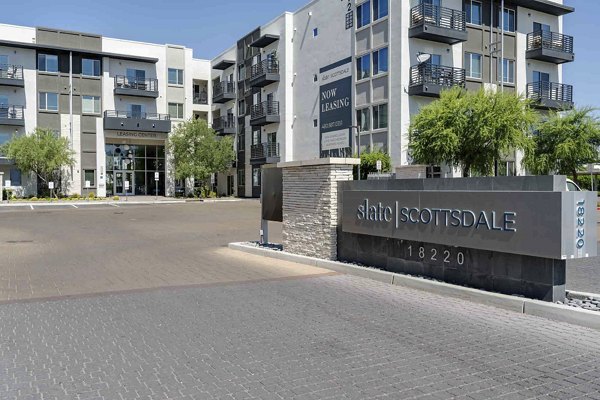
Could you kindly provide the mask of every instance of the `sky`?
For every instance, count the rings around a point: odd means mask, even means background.
[[[143,2],[128,2],[121,0],[84,1],[62,0],[51,2],[36,0],[18,1],[2,1],[0,23],[30,26],[41,26],[93,33],[111,37],[163,44],[167,43],[184,45],[193,49],[195,58],[211,59],[235,43],[242,36],[286,11],[295,11],[310,0],[147,0]],[[576,12],[565,17],[563,33],[574,36],[575,62],[564,65],[563,82],[574,85],[574,100],[578,106],[589,106],[600,108],[600,76],[595,74],[600,66],[600,47],[596,29],[600,12],[600,0],[564,0],[565,4],[575,7]]]

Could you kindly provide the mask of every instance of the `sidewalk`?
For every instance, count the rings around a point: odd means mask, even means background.
[[[25,200],[19,201],[6,201],[0,202],[0,207],[17,207],[21,206],[25,207],[36,206],[62,206],[69,205],[73,206],[92,205],[146,204],[180,204],[194,202],[204,202],[208,203],[221,202],[230,202],[243,201],[244,199],[231,197],[223,198],[193,199],[195,198],[182,198],[146,196],[121,196],[119,200],[113,200],[112,198],[89,200],[83,198],[75,200],[65,200],[63,199],[51,201],[29,201]]]

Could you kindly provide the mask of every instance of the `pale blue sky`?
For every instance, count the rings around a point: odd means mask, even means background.
[[[150,0],[143,2],[128,2],[120,0],[103,0],[94,2],[65,0],[57,2],[50,2],[38,0],[2,1],[0,22],[19,25],[53,27],[101,34],[105,36],[150,42],[181,44],[194,49],[196,58],[211,58],[227,48],[248,32],[286,11],[295,11],[309,0]],[[597,36],[600,11],[600,0],[565,0],[565,4],[576,7],[576,12],[565,18],[565,33],[574,36],[576,62],[565,64],[563,82],[573,85],[575,101],[579,105],[588,105],[600,108],[600,80],[594,71],[600,68],[600,51]]]

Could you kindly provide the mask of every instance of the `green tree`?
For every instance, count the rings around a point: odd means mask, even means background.
[[[454,88],[442,92],[439,99],[422,108],[418,114],[414,117],[409,130],[410,140],[409,148],[413,159],[418,163],[432,165],[445,164],[462,167],[464,177],[474,173],[480,175],[490,175],[494,170],[495,163],[511,152],[517,150],[528,150],[531,146],[531,141],[528,135],[537,120],[537,115],[531,108],[528,102],[519,96],[508,92],[480,91],[472,92],[459,88]]]
[[[391,172],[391,160],[390,156],[386,152],[378,151],[373,152],[367,152],[361,153],[360,159],[360,163],[361,179],[366,180],[369,173],[373,173],[377,172],[377,162],[379,159],[382,163],[382,168],[381,172]],[[354,168],[354,178],[356,179],[358,176],[358,169],[356,165]]]
[[[547,174],[556,173],[572,176],[574,181],[578,183],[578,173],[585,164],[598,162],[599,158],[598,149],[600,145],[600,121],[593,114],[593,108],[581,108],[559,113],[553,113],[548,120],[539,124],[537,132],[533,139],[534,145],[530,151],[525,155],[525,164],[531,173],[538,174]]]
[[[74,165],[74,152],[70,149],[70,145],[67,138],[58,136],[56,133],[48,129],[36,128],[33,133],[15,137],[11,140],[1,147],[0,151],[9,159],[13,161],[18,169],[25,173],[32,173],[36,175],[39,180],[43,182],[43,186],[47,187],[48,182],[52,181],[59,182],[64,185],[63,179],[61,179],[62,169]]]
[[[170,136],[169,141],[169,149],[173,157],[174,174],[177,179],[184,179],[193,178],[203,182],[207,180],[212,173],[224,172],[229,169],[234,158],[233,139],[229,137],[218,137],[213,129],[209,127],[206,121],[201,119],[191,119],[178,125]]]

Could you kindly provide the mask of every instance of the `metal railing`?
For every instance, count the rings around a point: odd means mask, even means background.
[[[464,87],[465,83],[465,70],[461,68],[442,66],[425,63],[416,66],[412,66],[410,70],[410,86],[425,84],[433,84],[450,87],[453,86],[459,86]]]
[[[274,59],[268,59],[260,62],[256,64],[252,65],[250,79],[254,79],[261,76],[265,75],[268,73],[279,74],[279,67],[278,60]]]
[[[252,120],[268,116],[279,116],[279,101],[265,101],[251,106],[251,120]]]
[[[546,31],[538,31],[527,34],[527,51],[541,49],[545,49],[563,52],[573,54],[573,38],[574,37],[554,32]]]
[[[466,14],[464,11],[452,9],[444,7],[440,7],[430,4],[422,3],[412,8],[410,13],[411,19],[411,27],[423,24],[438,26],[438,27],[450,29],[464,31],[466,30]]]
[[[137,119],[160,120],[170,120],[170,114],[148,113],[144,112],[126,111],[108,110],[104,112],[104,118],[116,118]]]
[[[20,120],[24,120],[24,106],[14,105],[0,104],[0,119]]]
[[[202,92],[200,93],[194,93],[193,100],[193,104],[201,104],[205,105],[208,104],[208,95],[206,92]]]
[[[544,99],[548,100],[557,101],[568,103],[573,103],[573,86],[559,83],[542,81],[539,81],[526,84],[526,90],[527,98],[535,101]]]
[[[235,82],[222,81],[218,82],[213,85],[213,98],[217,97],[218,96],[226,94],[230,94],[235,95],[236,92],[235,87]]]
[[[235,118],[232,113],[231,115],[223,116],[219,117],[214,120],[213,121],[212,126],[214,130],[220,130],[224,129],[229,128],[235,129]]]
[[[8,79],[23,80],[23,66],[19,65],[0,64],[0,79]]]
[[[151,92],[158,92],[158,80],[149,78],[143,79],[139,79],[132,77],[117,75],[115,78],[115,87],[120,88],[141,90]]]
[[[256,144],[251,146],[251,159],[257,159],[274,158],[279,157],[279,143],[269,143],[265,142],[265,143]]]

